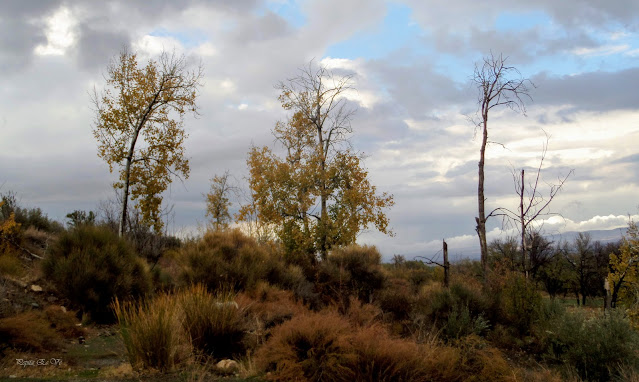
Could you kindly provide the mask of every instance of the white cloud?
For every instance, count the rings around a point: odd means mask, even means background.
[[[156,57],[160,55],[161,53],[166,51],[170,52],[175,50],[177,54],[181,54],[184,50],[182,44],[174,38],[167,36],[161,36],[145,35],[132,43],[133,49],[140,55],[147,58]]]
[[[47,27],[45,32],[47,40],[47,45],[38,45],[35,49],[35,53],[42,56],[51,55],[64,55],[67,49],[75,42],[76,38],[74,30],[77,25],[77,20],[69,9],[69,8],[63,6],[56,11],[56,12],[46,19],[46,23]]]
[[[639,48],[635,49],[633,49],[625,52],[624,54],[631,57],[639,57]]]
[[[605,45],[593,48],[587,47],[582,47],[571,50],[573,54],[581,56],[606,56],[621,53],[628,50],[630,46],[626,44],[620,45]]]

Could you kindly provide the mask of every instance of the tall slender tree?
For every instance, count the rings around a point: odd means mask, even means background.
[[[486,274],[488,250],[486,234],[486,222],[488,217],[485,208],[485,198],[484,190],[485,178],[484,174],[486,146],[490,143],[488,136],[489,129],[488,125],[490,113],[493,109],[504,106],[521,113],[525,114],[526,110],[524,99],[531,99],[528,85],[533,83],[527,79],[523,78],[518,70],[514,67],[506,65],[507,58],[500,54],[496,55],[491,54],[483,58],[482,62],[475,65],[473,80],[478,90],[478,118],[473,118],[476,128],[482,132],[481,138],[480,157],[478,165],[478,215],[476,219],[476,231],[478,235],[480,244],[482,271]]]
[[[108,66],[106,76],[106,88],[100,93],[94,90],[93,101],[96,115],[93,132],[98,144],[98,156],[108,162],[111,173],[115,166],[119,166],[119,181],[114,184],[114,188],[121,189],[123,193],[118,234],[123,235],[125,231],[129,196],[136,201],[145,223],[153,226],[156,232],[160,233],[163,225],[160,214],[163,191],[167,189],[173,177],[188,178],[190,167],[184,153],[184,141],[187,136],[183,127],[184,117],[187,112],[197,113],[196,98],[202,75],[201,67],[188,71],[185,57],[163,52],[157,61],[151,60],[143,67],[138,66],[137,54],[123,50]]]

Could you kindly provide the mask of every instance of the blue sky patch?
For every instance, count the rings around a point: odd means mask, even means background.
[[[378,59],[386,56],[392,52],[402,48],[412,41],[418,43],[413,46],[419,48],[419,38],[423,33],[422,29],[411,19],[412,10],[408,7],[404,5],[396,3],[389,3],[387,6],[387,13],[382,23],[375,28],[368,30],[363,30],[357,33],[350,39],[334,44],[327,49],[325,55],[331,57],[353,59],[361,57],[368,59]]]

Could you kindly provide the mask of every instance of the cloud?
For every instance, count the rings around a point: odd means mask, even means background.
[[[639,83],[639,70],[633,60],[639,3],[628,0],[613,2],[490,0],[485,3],[451,0],[444,6],[409,0],[411,22],[419,24],[397,49],[377,57],[325,57],[328,48],[363,33],[376,33],[387,16],[389,4],[382,1],[313,0],[286,5],[299,8],[300,21],[278,13],[264,1],[151,0],[93,2],[73,1],[0,1],[0,75],[3,79],[0,107],[0,172],[5,190],[18,190],[28,205],[38,206],[60,218],[75,208],[91,209],[101,199],[109,197],[114,176],[96,155],[91,129],[93,114],[88,93],[104,83],[102,75],[110,59],[123,47],[139,50],[145,60],[157,54],[162,47],[186,54],[190,63],[202,62],[205,72],[204,85],[199,94],[200,117],[186,119],[186,150],[193,171],[185,184],[175,183],[166,195],[166,205],[175,204],[177,227],[204,220],[204,193],[208,191],[212,175],[228,169],[240,180],[246,175],[246,152],[250,146],[275,146],[271,131],[276,121],[286,117],[274,85],[297,74],[297,69],[313,59],[328,65],[339,75],[352,74],[357,91],[348,95],[349,102],[359,108],[353,119],[353,148],[366,154],[365,166],[378,190],[395,193],[396,206],[388,213],[397,236],[392,238],[371,232],[362,235],[361,240],[379,245],[383,253],[430,254],[441,248],[441,238],[450,238],[451,255],[474,251],[479,140],[473,139],[474,127],[464,116],[476,112],[476,89],[467,83],[475,62],[487,50],[501,51],[537,85],[526,117],[504,110],[494,110],[490,118],[490,139],[505,144],[488,146],[486,195],[489,208],[516,205],[511,172],[513,168],[535,169],[544,139],[542,127],[552,135],[543,176],[549,182],[575,168],[565,188],[553,204],[553,211],[562,213],[574,228],[604,225],[601,221],[579,225],[595,217],[622,216],[635,208],[639,185],[639,170],[635,142],[639,141],[639,96],[633,84]],[[71,20],[56,38],[49,21],[60,12],[69,12]],[[505,31],[500,24],[508,17],[527,23]],[[50,47],[59,55],[37,55],[37,47]],[[500,221],[492,221],[491,230],[500,228]]]
[[[537,87],[533,94],[535,104],[548,105],[564,105],[571,106],[573,111],[579,110],[604,111],[628,109],[635,109],[639,102],[639,95],[633,85],[639,81],[639,69],[637,67],[613,72],[601,71],[556,77],[542,73],[532,78]]]
[[[577,55],[582,56],[605,56],[615,54],[622,53],[629,50],[630,46],[627,44],[620,45],[606,45],[595,47],[582,47],[573,49],[572,52]]]

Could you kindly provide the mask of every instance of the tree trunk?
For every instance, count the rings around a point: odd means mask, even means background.
[[[128,156],[125,169],[125,180],[124,189],[122,197],[122,202],[121,215],[119,225],[118,233],[120,237],[123,237],[126,228],[127,209],[129,189],[130,179],[130,173],[131,157]]]
[[[320,188],[321,209],[320,214],[320,256],[323,261],[327,259],[328,254],[327,235],[328,237],[327,222],[328,218],[327,209],[326,176],[326,153],[323,145],[330,143],[328,142],[325,143],[323,134],[320,116],[321,111],[318,104],[316,112],[316,120],[318,136],[318,146],[321,151],[321,159],[320,168],[321,166],[320,177],[321,181]]]
[[[146,119],[146,116],[150,113],[147,111],[136,129],[134,136],[132,138],[130,146],[128,153],[127,158],[125,169],[125,178],[124,191],[122,197],[122,205],[120,222],[119,227],[119,236],[123,237],[125,232],[126,226],[128,198],[130,185],[130,176],[131,164],[133,160],[133,156],[137,139]]]
[[[480,243],[481,262],[483,277],[486,278],[487,266],[487,256],[488,250],[487,246],[486,231],[485,203],[484,190],[484,174],[485,152],[487,144],[487,134],[488,136],[487,124],[488,114],[487,116],[487,109],[483,114],[483,126],[482,143],[480,151],[480,160],[478,166],[478,210],[479,215],[476,219],[477,226],[476,230],[478,234]]]
[[[526,226],[523,199],[524,201],[524,193],[525,185],[524,181],[525,177],[524,168],[521,171],[520,208],[520,213],[521,235],[521,239],[522,267],[525,273],[525,278],[528,279],[529,275],[526,258]]]
[[[443,242],[443,255],[444,275],[444,284],[445,288],[449,288],[449,273],[450,265],[448,259],[448,253],[447,244],[444,239]]]

